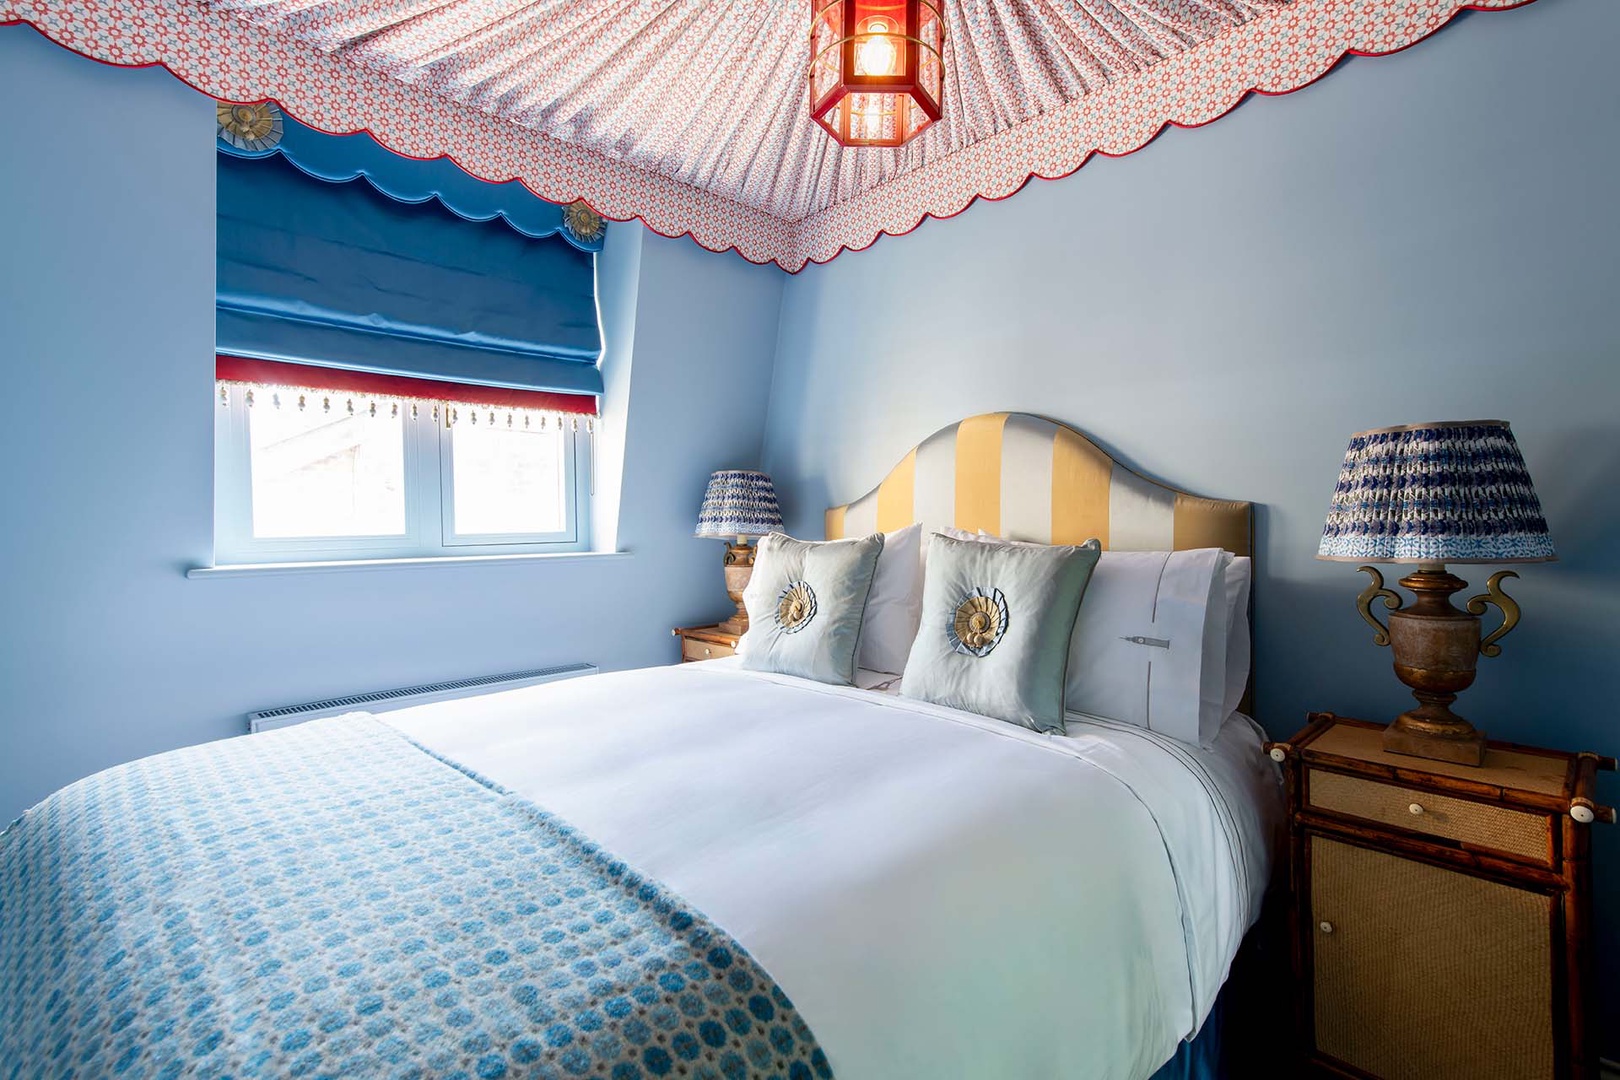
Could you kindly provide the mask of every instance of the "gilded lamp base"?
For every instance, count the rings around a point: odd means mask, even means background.
[[[755,559],[755,548],[740,540],[735,543],[728,543],[724,561],[725,583],[728,597],[736,606],[735,613],[717,625],[721,633],[740,636],[748,630],[749,622],[743,595],[751,578]]]
[[[1402,609],[1400,595],[1384,588],[1381,575],[1371,567],[1361,567],[1375,579],[1359,600],[1360,611],[1378,631],[1374,642],[1392,647],[1395,673],[1414,695],[1419,707],[1403,712],[1383,733],[1383,747],[1388,752],[1473,766],[1484,764],[1486,736],[1450,709],[1459,694],[1474,682],[1478,655],[1495,656],[1501,651],[1495,642],[1518,622],[1518,606],[1499,589],[1502,577],[1515,576],[1511,571],[1499,572],[1490,579],[1487,593],[1469,599],[1466,611],[1455,608],[1449,598],[1468,584],[1446,571],[1442,564],[1423,564],[1398,583],[1414,593],[1414,603]],[[1482,640],[1480,617],[1491,604],[1503,608],[1503,625]],[[1387,628],[1378,623],[1370,611],[1372,600],[1380,598],[1391,611]]]

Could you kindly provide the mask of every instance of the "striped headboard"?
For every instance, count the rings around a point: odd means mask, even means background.
[[[1173,550],[1220,546],[1240,556],[1253,556],[1252,504],[1197,497],[1145,478],[1117,462],[1077,430],[1050,420],[1025,413],[992,413],[967,418],[931,436],[905,456],[877,488],[853,502],[826,511],[826,538],[835,539],[897,529],[918,521],[930,530],[952,525],[1034,542],[1070,544],[1097,537],[1106,550]]]

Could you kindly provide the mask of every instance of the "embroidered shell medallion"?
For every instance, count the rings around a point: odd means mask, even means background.
[[[801,580],[787,584],[779,596],[775,616],[778,626],[786,633],[796,633],[806,627],[814,618],[818,609],[815,593],[807,582]]]
[[[998,588],[987,592],[982,588],[976,588],[957,607],[949,629],[949,636],[953,649],[959,653],[981,658],[987,656],[999,644],[1007,629],[1009,619],[1006,599]]]

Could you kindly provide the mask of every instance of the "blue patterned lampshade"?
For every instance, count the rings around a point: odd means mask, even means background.
[[[1330,560],[1410,563],[1500,563],[1546,561],[1556,558],[1544,516],[1524,461],[1508,423],[1495,420],[1419,424],[1366,431],[1351,437],[1317,555]]]
[[[708,483],[700,513],[696,536],[734,540],[739,537],[762,536],[782,529],[783,524],[773,483],[766,473],[749,470],[724,470],[713,473]]]

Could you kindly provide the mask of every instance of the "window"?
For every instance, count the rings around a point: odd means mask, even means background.
[[[223,148],[217,162],[215,311],[216,395],[215,562],[243,564],[587,551],[592,437],[602,388],[594,254],[602,237],[586,243],[566,231],[563,212],[507,185],[485,185],[449,169],[428,183],[430,167],[342,137],[325,136],[285,119],[283,142],[272,151],[243,157]],[[348,165],[362,163],[369,182],[357,181]]]
[[[531,408],[220,379],[217,385],[216,458],[216,561],[223,563],[261,563],[583,550],[589,545],[586,527],[594,418]]]

